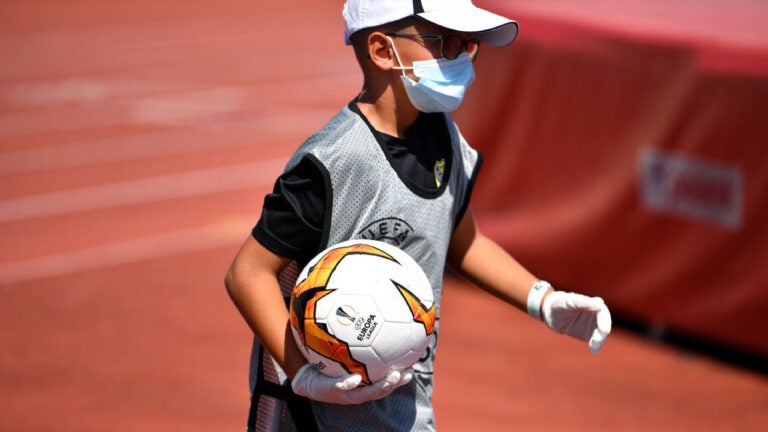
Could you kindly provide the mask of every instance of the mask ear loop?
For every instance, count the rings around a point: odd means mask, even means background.
[[[407,78],[406,73],[405,75],[405,70],[409,69],[413,69],[413,67],[407,67],[403,66],[403,64],[400,58],[394,43],[394,41],[390,36],[386,36],[387,38],[390,42],[392,46],[393,51],[400,66],[397,66],[393,67],[393,69],[402,71],[402,76]]]

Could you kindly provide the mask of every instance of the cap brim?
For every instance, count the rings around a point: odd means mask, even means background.
[[[518,26],[517,22],[469,4],[464,6],[440,9],[436,11],[419,13],[418,16],[440,26],[459,32],[475,34],[482,43],[494,46],[504,46],[509,44],[516,38],[518,31]]]

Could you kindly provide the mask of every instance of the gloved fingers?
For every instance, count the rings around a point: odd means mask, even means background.
[[[336,380],[334,387],[340,390],[344,390],[345,391],[354,389],[359,386],[362,381],[362,376],[358,374],[352,374],[347,376],[335,378]]]
[[[602,347],[606,340],[608,335],[596,329],[589,341],[589,350],[590,354],[598,354],[602,348]]]
[[[412,380],[413,374],[411,368],[405,371],[391,370],[387,374],[383,379],[366,386],[362,386],[345,392],[344,397],[349,404],[357,404],[373,400],[380,399],[387,396],[399,387],[406,384]]]
[[[610,312],[608,308],[604,305],[598,312],[596,317],[597,325],[597,329],[602,332],[606,333],[610,333],[612,326],[612,321]]]
[[[605,306],[597,312],[596,319],[596,326],[589,341],[589,350],[591,354],[597,354],[601,349],[611,330],[612,324],[610,313],[607,307]]]
[[[408,384],[412,379],[413,377],[413,368],[409,368],[405,370],[400,372],[400,380],[396,383],[396,387],[397,387]]]
[[[590,353],[595,354],[600,351],[611,329],[611,318],[610,313],[602,298],[598,297],[589,297],[581,294],[556,291],[544,298],[542,305],[542,318],[549,328],[559,333],[567,334],[581,340],[588,342]]]
[[[369,385],[355,388],[344,392],[343,397],[350,404],[357,404],[382,398],[386,396],[393,391],[396,387],[386,378]],[[393,377],[396,383],[400,378],[399,373]]]
[[[325,376],[310,364],[305,364],[296,374],[292,381],[293,390],[298,394],[318,401],[341,404],[358,404],[385,397],[397,388],[410,382],[413,377],[413,372],[410,368],[402,371],[398,370],[390,370],[383,379],[369,385],[361,386],[362,378],[360,374],[354,374],[338,377]]]
[[[366,387],[376,394],[380,390],[390,392],[396,388],[406,384],[411,381],[413,376],[411,368],[404,371],[396,370],[395,369],[388,371],[386,376],[382,379]]]
[[[385,381],[396,388],[408,384],[412,380],[413,376],[413,368],[409,368],[404,370],[390,370],[382,381]]]

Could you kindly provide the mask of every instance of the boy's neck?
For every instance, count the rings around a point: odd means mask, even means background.
[[[377,97],[372,97],[372,94],[364,90],[357,98],[357,104],[360,110],[365,116],[373,128],[380,132],[390,135],[402,138],[406,137],[411,127],[418,117],[419,112],[410,102],[407,98],[396,98],[393,92],[383,92]]]

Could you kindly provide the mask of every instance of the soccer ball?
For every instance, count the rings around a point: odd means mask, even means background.
[[[430,283],[422,269],[407,253],[396,247],[382,242],[358,239],[337,244],[320,253],[307,264],[298,277],[290,301],[290,319],[292,332],[299,348],[307,359],[323,373],[330,376],[341,376],[352,373],[361,374],[363,383],[369,384],[384,378],[390,369],[402,370],[414,365],[425,352],[433,336],[436,318],[436,309]]]

